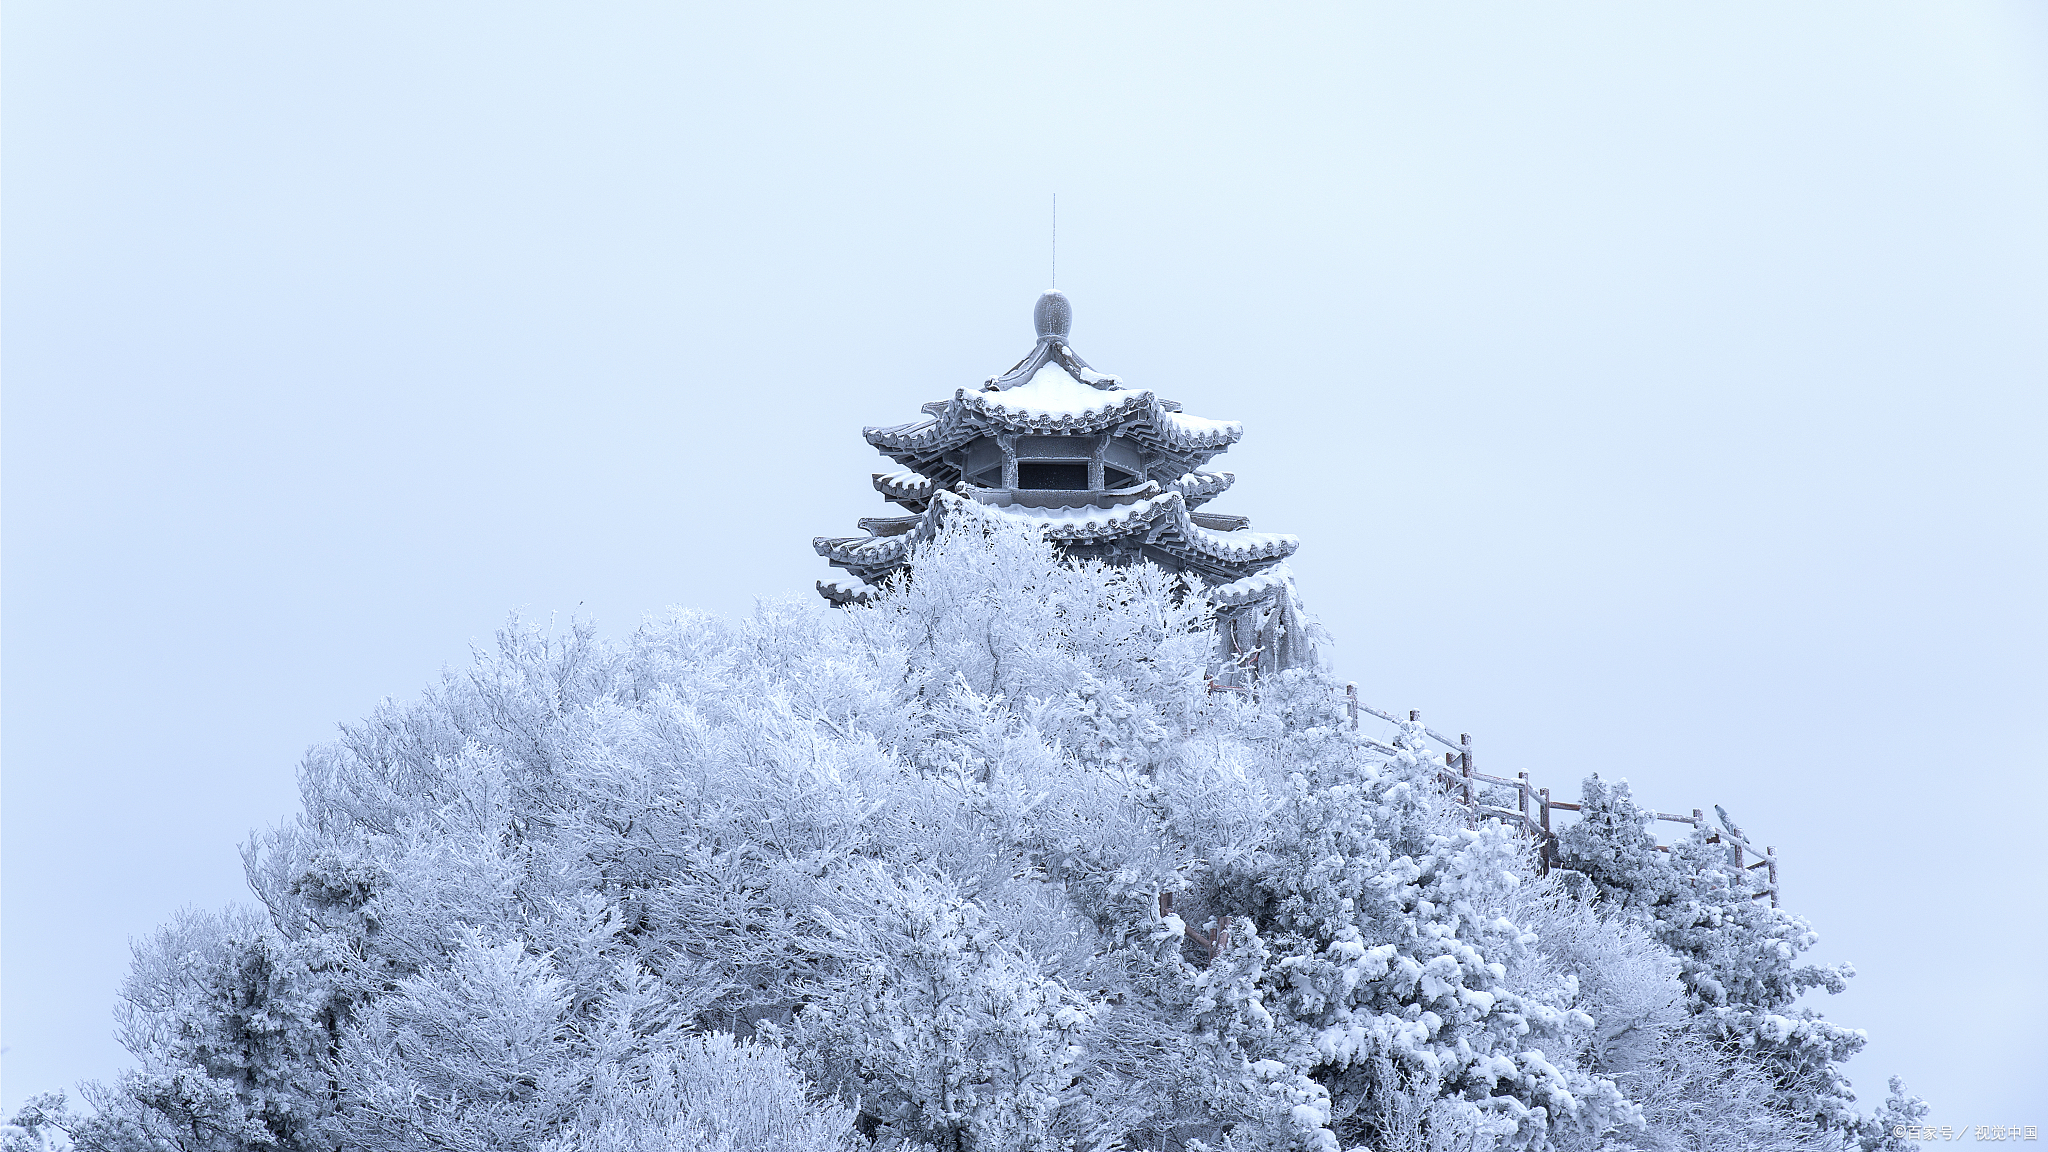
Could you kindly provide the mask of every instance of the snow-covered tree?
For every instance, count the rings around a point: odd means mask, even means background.
[[[835,928],[854,948],[844,971],[795,1021],[794,1037],[825,1085],[859,1099],[876,1132],[953,1152],[974,1149],[1030,1150],[1057,1146],[1054,1120],[1079,1050],[1073,1040],[1089,1021],[1088,1001],[1048,976],[1038,959],[1018,946],[999,923],[946,877],[914,872],[893,876],[876,867],[865,877],[848,877],[861,915],[835,915]]]
[[[542,1152],[792,1152],[851,1152],[858,1144],[852,1132],[853,1110],[832,1101],[814,1101],[805,1080],[780,1048],[735,1040],[730,1034],[713,1032],[689,1038],[635,1061],[602,1065],[598,1078],[563,1135],[543,1146]]]
[[[848,611],[769,603],[737,622],[680,611],[609,645],[581,624],[559,632],[512,625],[470,665],[408,703],[388,701],[304,761],[299,817],[251,839],[245,864],[260,910],[182,917],[138,951],[121,1021],[137,1069],[90,1094],[88,1118],[50,1102],[8,1140],[68,1138],[91,1150],[418,1150],[857,1149],[1553,1149],[1782,1147],[1784,1132],[1871,1143],[1837,1070],[1859,1040],[1792,1002],[1844,974],[1792,963],[1812,939],[1804,923],[1759,905],[1709,845],[1655,852],[1625,796],[1590,784],[1585,819],[1562,845],[1578,884],[1540,877],[1530,844],[1496,822],[1475,822],[1439,788],[1416,725],[1395,733],[1391,756],[1350,732],[1330,678],[1301,667],[1264,678],[1255,695],[1210,690],[1212,615],[1200,588],[1158,570],[1067,562],[1022,528],[963,509],[922,549],[910,577]],[[1711,1096],[1757,1101],[1757,1125],[1723,1124],[1700,1107]]]
[[[337,1065],[342,1089],[351,1103],[344,1120],[347,1141],[372,1149],[404,1149],[421,1143],[453,1152],[504,1152],[529,1147],[560,1128],[582,1091],[585,1068],[569,1014],[570,994],[545,957],[534,955],[520,939],[493,945],[474,930],[448,964],[399,982],[391,994],[370,1002],[346,1037]]]
[[[1746,872],[1734,866],[1728,845],[1712,842],[1700,828],[1666,852],[1659,852],[1648,830],[1652,817],[1634,804],[1625,781],[1607,785],[1597,775],[1585,781],[1580,820],[1558,837],[1558,856],[1596,906],[1645,927],[1677,962],[1676,976],[1685,993],[1690,1038],[1707,1040],[1736,1067],[1766,1080],[1769,1107],[1817,1140],[1851,1139],[1866,1126],[1841,1066],[1865,1044],[1865,1034],[1834,1024],[1797,1000],[1810,989],[1841,993],[1854,971],[1848,966],[1801,965],[1796,960],[1818,940],[1805,920],[1757,898],[1762,895]]]

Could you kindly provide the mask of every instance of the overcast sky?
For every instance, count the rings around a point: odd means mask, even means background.
[[[1782,857],[1785,899],[1860,976],[1823,1010],[1873,1038],[1848,1070],[1867,1108],[1899,1071],[1948,1124],[2048,1124],[2048,671],[2048,465],[2048,26],[2037,4],[1131,5],[117,4],[15,0],[4,23],[4,1104],[121,1068],[110,1016],[127,944],[180,907],[241,899],[238,842],[294,811],[299,756],[385,696],[411,696],[506,620],[591,616],[614,637],[670,604],[741,613],[757,597],[807,596],[826,570],[809,543],[883,511],[861,433],[1004,369],[1032,346],[1031,301],[1048,284],[1048,198],[1060,194],[1059,286],[1074,300],[1073,346],[1099,368],[1247,428],[1221,510],[1300,536],[1299,587],[1365,699],[1474,736],[1479,766],[1571,793],[1587,771],[1629,778],[1643,802],[1677,812],[1719,803]]]

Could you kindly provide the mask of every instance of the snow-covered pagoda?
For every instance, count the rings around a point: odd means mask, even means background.
[[[1283,561],[1299,546],[1293,535],[1252,532],[1247,518],[1199,510],[1234,482],[1232,473],[1207,470],[1208,463],[1242,437],[1242,424],[1185,415],[1180,405],[1091,368],[1068,343],[1073,310],[1057,290],[1043,293],[1035,305],[1036,346],[1008,372],[921,408],[927,418],[911,423],[863,429],[867,440],[902,469],[873,475],[874,487],[904,514],[860,519],[867,536],[815,539],[814,549],[849,576],[818,583],[819,592],[835,605],[865,603],[876,587],[904,568],[914,545],[929,537],[950,508],[970,500],[1040,529],[1069,555],[1124,565],[1146,559],[1199,581],[1219,611],[1217,685],[1241,684],[1260,672],[1309,663],[1314,657],[1294,596],[1291,574]]]

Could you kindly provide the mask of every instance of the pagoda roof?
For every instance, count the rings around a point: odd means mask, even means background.
[[[889,473],[876,473],[872,475],[873,487],[887,499],[904,504],[916,503],[920,505],[930,500],[934,489],[933,480],[910,468]]]
[[[1096,371],[1067,344],[1066,333],[1063,329],[1058,331],[1041,331],[1033,350],[1009,370],[984,382],[983,390],[1006,391],[1029,384],[1041,369],[1049,365],[1059,366],[1069,375],[1090,387],[1105,390],[1121,387],[1120,377]]]
[[[977,440],[999,434],[1059,436],[1111,434],[1157,456],[1145,466],[1150,478],[1166,485],[1185,472],[1190,474],[1242,437],[1241,423],[1186,415],[1179,404],[1147,390],[1126,388],[1118,376],[1097,371],[1074,351],[1068,339],[1072,318],[1071,303],[1054,289],[1041,295],[1033,311],[1038,339],[1031,352],[1005,373],[988,378],[979,390],[957,389],[952,398],[922,405],[926,420],[863,429],[870,444],[908,469],[946,487],[962,477],[947,455]],[[921,500],[905,482],[886,487],[880,479],[876,486],[891,499],[907,505]],[[1189,491],[1188,498],[1197,503],[1208,497]]]
[[[1235,479],[1234,473],[1198,471],[1185,473],[1168,487],[1180,492],[1190,508],[1198,507],[1231,487]]]
[[[816,586],[819,593],[834,607],[844,608],[853,605],[867,604],[872,600],[875,590],[863,581],[850,575],[827,580],[816,581]]]
[[[1201,461],[1226,449],[1243,435],[1242,423],[1207,419],[1183,414],[1175,402],[1162,400],[1151,391],[1097,386],[1082,382],[1058,365],[1049,363],[1039,368],[1028,382],[1009,389],[957,390],[954,399],[928,405],[929,419],[899,425],[864,429],[865,438],[880,451],[895,456],[926,457],[950,451],[982,437],[1003,432],[1043,435],[1084,435],[1109,431],[1148,447]]]
[[[1175,560],[1181,565],[1219,582],[1237,581],[1290,555],[1298,548],[1298,538],[1288,534],[1212,530],[1198,525],[1181,490],[1172,489],[1114,506],[1089,505],[1059,508],[1003,507],[1004,517],[1041,528],[1048,540],[1066,545],[1134,541]],[[923,513],[888,524],[892,534],[860,537],[814,539],[815,551],[869,584],[902,564],[913,547],[931,537],[947,510],[970,498],[941,490]]]
[[[1283,562],[1237,580],[1212,586],[1206,591],[1212,603],[1225,607],[1236,607],[1262,600],[1271,595],[1273,590],[1292,581],[1293,575],[1289,565]]]

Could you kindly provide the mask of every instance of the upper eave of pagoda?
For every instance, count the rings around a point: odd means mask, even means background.
[[[1243,424],[1186,415],[1174,402],[1162,400],[1150,391],[1093,385],[1072,375],[1055,361],[1041,365],[1027,382],[1005,389],[957,390],[953,399],[926,406],[932,418],[901,425],[863,429],[865,438],[877,449],[888,453],[949,451],[986,435],[1005,432],[1041,435],[1078,435],[1110,431],[1149,446],[1176,452],[1221,452],[1243,436]]]
[[[864,436],[876,449],[923,470],[916,458],[930,459],[992,434],[1054,435],[1091,435],[1109,432],[1145,447],[1184,458],[1178,463],[1193,468],[1242,438],[1242,424],[1185,415],[1177,402],[1160,398],[1151,391],[1125,388],[1119,377],[1094,370],[1069,346],[1072,306],[1063,293],[1051,289],[1041,295],[1033,310],[1037,341],[1031,353],[1002,375],[987,379],[979,390],[956,389],[955,397],[921,406],[930,418],[901,425],[864,428]]]

